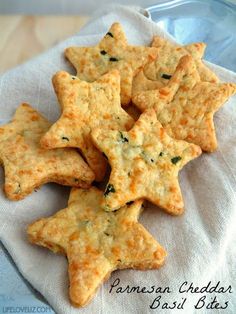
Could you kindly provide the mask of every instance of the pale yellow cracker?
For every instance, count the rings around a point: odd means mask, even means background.
[[[166,130],[169,135],[177,139],[181,139],[199,145],[204,151],[211,152],[217,148],[217,142],[213,118],[214,113],[227,101],[230,96],[236,93],[236,84],[226,83],[217,83],[201,82],[195,63],[191,56],[185,56],[180,59],[179,65],[166,86],[160,89],[141,91],[136,91],[131,100],[142,112],[148,108],[154,108],[158,119]]]
[[[210,70],[202,61],[202,57],[203,57],[206,46],[204,43],[194,43],[189,45],[183,46],[177,45],[172,43],[166,39],[154,35],[152,46],[158,48],[158,55],[155,61],[146,66],[144,72],[147,77],[151,80],[157,80],[166,85],[168,82],[168,76],[172,76],[174,72],[181,57],[188,55],[192,55],[195,65],[200,76],[201,81],[214,83],[219,81],[215,73]]]
[[[64,185],[79,187],[89,187],[94,179],[94,174],[78,153],[72,149],[57,149],[49,151],[44,149],[39,145],[39,141],[42,136],[50,127],[50,123],[28,104],[22,104],[17,110],[11,123],[0,127],[0,162],[2,162],[5,172],[5,191],[8,198],[14,200],[20,200],[30,193],[36,188],[47,182],[55,182]]]
[[[169,137],[157,119],[155,111],[152,108],[143,113],[133,127],[129,132],[113,131],[105,131],[98,128],[92,132],[92,137],[94,142],[100,150],[104,152],[108,158],[111,168],[110,178],[103,197],[102,206],[106,211],[112,211],[117,209],[131,201],[143,198],[148,200],[160,207],[171,214],[177,215],[183,212],[184,205],[178,181],[178,172],[186,163],[201,154],[201,150],[198,146],[182,141],[175,140]]]
[[[126,130],[130,129],[133,124],[133,119],[121,108],[120,99],[120,76],[118,70],[112,70],[98,79],[97,81],[90,83],[83,81],[76,77],[72,76],[66,72],[58,72],[53,78],[53,85],[62,109],[62,113],[59,119],[41,139],[41,144],[44,148],[69,147],[78,147],[81,151],[96,176],[96,181],[100,181],[104,178],[107,163],[104,157],[93,144],[91,140],[90,133],[92,128],[99,126],[103,128],[118,129]]]
[[[70,299],[73,305],[80,307],[86,305],[93,297],[97,290],[104,280],[107,280],[112,272],[117,269],[131,268],[144,270],[158,268],[164,263],[166,252],[138,221],[141,210],[142,201],[137,201],[129,205],[125,206],[118,211],[109,213],[104,211],[100,208],[100,204],[102,197],[102,192],[93,186],[90,190],[76,189],[72,189],[67,208],[61,210],[52,217],[40,219],[28,227],[28,235],[31,242],[48,248],[53,251],[63,253],[67,255],[69,265],[70,293]]]
[[[77,70],[77,75],[80,79],[91,82],[98,79],[103,74],[112,69],[116,69],[120,71],[121,77],[121,101],[123,105],[128,105],[131,99],[132,80],[138,69],[149,61],[155,59],[157,54],[157,49],[153,47],[137,46],[132,46],[128,44],[124,33],[122,27],[119,23],[114,23],[99,44],[93,47],[70,47],[65,50],[65,55]]]

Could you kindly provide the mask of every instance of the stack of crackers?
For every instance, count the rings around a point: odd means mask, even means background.
[[[200,155],[204,151],[209,153],[218,148],[213,121],[213,115],[231,95],[236,94],[236,84],[220,83],[216,75],[201,62],[206,44],[196,43],[185,46],[175,45],[163,38],[154,37],[151,47],[129,45],[120,23],[114,23],[98,45],[94,47],[71,47],[66,49],[65,56],[77,70],[76,77],[62,70],[54,75],[52,81],[62,113],[59,119],[52,125],[39,113],[29,105],[24,103],[19,106],[12,121],[7,125],[0,127],[0,158],[5,171],[5,182],[4,189],[7,197],[12,200],[22,199],[44,183],[52,182],[73,187],[70,194],[67,208],[61,210],[51,217],[39,219],[28,227],[29,241],[66,255],[69,263],[70,299],[75,306],[83,306],[91,300],[100,284],[109,277],[112,271],[125,268],[146,269],[158,268],[164,263],[166,251],[138,221],[144,200],[148,200],[171,215],[180,215],[184,209],[183,199],[178,181],[178,172],[186,163]]]

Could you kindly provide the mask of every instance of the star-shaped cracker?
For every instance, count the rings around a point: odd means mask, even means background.
[[[142,270],[159,268],[164,262],[166,252],[138,221],[138,219],[141,209],[142,201],[137,201],[129,205],[125,206],[118,211],[109,213],[104,211],[100,208],[100,204],[102,196],[102,192],[93,186],[90,190],[76,189],[72,189],[69,201],[67,208],[61,210],[52,217],[40,219],[28,227],[28,235],[31,242],[48,248],[53,251],[63,253],[67,255],[69,266],[69,271],[70,286],[69,290],[71,303],[78,307],[86,305],[92,299],[98,288],[110,275],[115,269],[133,268]]]
[[[236,84],[224,83],[212,83],[200,81],[199,75],[194,62],[191,56],[183,56],[180,61],[175,72],[165,87],[159,89],[142,91],[136,91],[132,98],[133,103],[142,111],[151,107],[155,109],[158,119],[166,130],[169,135],[177,139],[181,139],[199,145],[204,151],[211,152],[217,148],[217,142],[213,118],[214,113],[227,101],[229,97],[236,93]],[[147,82],[145,86],[149,86]]]
[[[174,73],[168,81],[168,84],[164,85],[159,81],[153,81],[148,79],[141,68],[134,79],[135,84],[133,84],[132,95],[132,103],[142,112],[148,108],[150,108],[154,106],[158,98],[158,103],[160,107],[162,107],[173,100],[173,99],[181,85],[185,85],[185,88],[192,89],[196,83],[196,82],[200,82],[200,77],[191,56],[185,56],[180,59],[178,64]]]
[[[39,141],[42,136],[50,127],[50,123],[28,104],[22,104],[17,109],[13,119],[10,123],[0,127],[0,162],[2,162],[5,172],[5,192],[8,198],[14,200],[20,200],[30,193],[36,188],[48,182],[54,182],[65,185],[88,188],[94,179],[94,174],[78,153],[72,149],[57,149],[49,151],[41,148]]]
[[[195,43],[188,45],[184,46],[176,45],[165,39],[154,35],[152,46],[158,48],[158,56],[155,61],[146,66],[144,71],[146,76],[151,80],[156,80],[166,85],[169,79],[173,74],[181,57],[188,55],[192,56],[198,72],[200,76],[201,81],[205,81],[214,83],[219,81],[217,77],[202,61],[202,57],[203,57],[206,46],[204,43]]]
[[[201,154],[201,150],[198,146],[186,142],[173,139],[169,137],[157,119],[155,111],[152,108],[144,112],[134,126],[129,132],[113,131],[105,132],[101,129],[97,129],[92,132],[92,137],[98,148],[105,153],[108,158],[111,168],[110,178],[105,191],[102,203],[102,207],[107,211],[111,211],[116,210],[128,202],[144,198],[155,204],[171,214],[178,215],[183,212],[183,201],[178,181],[178,171],[189,161]]]
[[[118,70],[113,70],[104,75],[94,82],[90,83],[83,81],[76,77],[72,76],[66,72],[58,72],[53,78],[53,85],[62,109],[62,113],[59,119],[41,139],[41,144],[43,148],[70,147],[78,147],[82,152],[89,165],[96,175],[96,180],[101,181],[105,173],[107,162],[105,158],[92,143],[90,133],[92,128],[99,126],[106,128],[126,130],[131,128],[133,124],[133,120],[122,108],[120,102],[120,76]]]
[[[77,69],[77,75],[80,79],[92,82],[111,69],[119,69],[121,76],[121,101],[123,105],[129,104],[131,97],[131,93],[133,76],[135,75],[137,70],[151,60],[155,59],[157,55],[157,49],[153,47],[135,46],[128,45],[126,37],[120,24],[115,22],[104,37],[97,46],[91,47],[71,47],[66,49],[65,55],[72,64]]]

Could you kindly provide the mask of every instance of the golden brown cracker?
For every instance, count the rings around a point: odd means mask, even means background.
[[[159,107],[163,108],[166,104],[172,101],[180,86],[183,82],[190,90],[194,86],[195,82],[201,81],[195,65],[192,61],[192,58],[189,56],[183,56],[180,60],[176,70],[169,80],[169,83],[159,88],[159,82],[155,88],[154,82],[158,81],[152,81],[146,78],[142,75],[145,88],[145,91],[140,84],[140,87],[133,90],[132,101],[135,106],[142,112],[148,108],[152,108],[156,103],[158,98],[158,103]],[[142,73],[142,70],[139,71]]]
[[[148,108],[154,108],[157,114],[157,117],[170,136],[199,145],[204,151],[211,152],[217,148],[217,143],[213,118],[214,113],[227,101],[230,96],[236,93],[236,84],[224,83],[210,83],[201,81],[194,61],[191,56],[185,56],[181,58],[176,70],[165,87],[158,89],[146,91],[138,91],[132,98],[132,102],[142,111]]]
[[[65,50],[65,55],[76,69],[78,77],[83,80],[91,82],[97,80],[102,75],[112,69],[116,69],[120,71],[121,79],[121,99],[122,105],[128,105],[131,99],[132,80],[138,69],[149,61],[155,59],[157,54],[157,49],[153,47],[137,46],[132,46],[128,44],[126,37],[121,25],[118,23],[114,23],[107,33],[99,43],[99,44],[93,47],[70,47]]]
[[[22,104],[16,111],[13,119],[10,123],[0,127],[0,161],[2,162],[5,172],[5,191],[8,198],[14,200],[20,200],[30,193],[36,188],[47,182],[54,182],[65,185],[88,188],[94,179],[94,175],[92,171],[77,152],[73,149],[57,149],[49,151],[44,149],[39,145],[39,141],[42,136],[50,127],[50,123],[28,104]]]
[[[206,46],[204,43],[194,43],[189,45],[183,46],[177,45],[172,43],[166,39],[162,38],[163,37],[154,36],[152,46],[158,48],[158,55],[155,61],[146,66],[144,72],[147,77],[151,80],[155,80],[159,81],[165,85],[168,83],[169,77],[171,77],[175,71],[176,68],[181,57],[188,55],[192,56],[198,72],[200,76],[201,81],[215,83],[219,81],[215,73],[210,70],[202,61],[202,57],[203,57]]]
[[[73,305],[80,307],[85,305],[93,298],[96,291],[103,281],[108,279],[111,273],[117,269],[131,268],[144,270],[158,268],[164,263],[166,252],[138,221],[138,219],[141,209],[142,201],[137,201],[125,206],[118,211],[114,212],[105,212],[100,207],[103,192],[92,186],[89,190],[77,189],[72,189],[67,208],[61,210],[53,216],[48,218],[43,218],[35,222],[28,227],[28,236],[30,241],[35,244],[46,247],[55,252],[63,253],[67,255],[69,265],[70,293],[70,299]]]
[[[128,130],[133,124],[133,119],[121,108],[120,99],[120,76],[118,70],[112,70],[98,79],[98,80],[92,83],[85,82],[74,76],[62,71],[53,76],[53,85],[62,109],[62,113],[59,119],[41,139],[41,144],[44,148],[69,147],[78,147],[81,151],[96,176],[96,181],[101,181],[105,173],[107,163],[104,157],[93,144],[90,137],[91,129],[98,126],[105,128]]]
[[[92,132],[92,137],[94,142],[100,150],[104,152],[108,158],[111,168],[110,178],[103,197],[102,206],[105,210],[110,211],[116,210],[128,202],[143,198],[148,200],[171,214],[178,215],[182,213],[184,205],[181,192],[178,181],[178,172],[186,163],[201,154],[201,149],[197,146],[186,142],[173,139],[169,137],[164,129],[158,121],[154,109],[149,109],[144,112],[134,126],[129,132],[113,131],[113,130],[104,132],[103,130],[98,128]]]

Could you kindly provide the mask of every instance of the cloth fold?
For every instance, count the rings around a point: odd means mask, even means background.
[[[114,272],[109,280],[103,284],[90,304],[84,308],[79,310],[70,305],[68,294],[68,285],[67,262],[65,257],[54,254],[48,250],[28,244],[26,233],[27,225],[38,218],[49,216],[67,205],[69,189],[55,184],[48,184],[23,200],[18,202],[9,201],[0,189],[0,238],[21,273],[46,299],[57,314],[92,313],[117,313],[121,314],[146,313],[153,313],[154,309],[159,313],[180,313],[173,305],[183,302],[181,313],[209,313],[207,306],[215,297],[220,306],[212,305],[213,313],[224,313],[234,313],[236,308],[235,285],[235,266],[236,250],[235,246],[236,230],[235,226],[236,216],[236,130],[235,126],[236,114],[236,97],[232,97],[215,116],[215,122],[219,148],[215,153],[205,154],[188,164],[180,173],[180,182],[185,202],[185,213],[179,217],[172,217],[152,206],[146,208],[141,217],[140,221],[166,249],[168,253],[165,265],[158,270],[147,271],[125,270]],[[173,40],[171,36],[162,30],[153,22],[135,10],[127,7],[111,5],[96,14],[81,32],[34,59],[0,76],[0,124],[7,123],[21,102],[28,102],[50,120],[55,121],[59,115],[59,108],[51,83],[51,77],[56,71],[63,70],[74,73],[69,63],[65,61],[63,54],[65,48],[73,45],[88,46],[96,44],[106,32],[112,23],[117,21],[121,23],[130,44],[149,45],[154,34]],[[217,66],[210,64],[211,69],[215,71],[222,81],[236,82],[236,74]],[[201,293],[191,293],[190,283],[195,287],[204,288],[209,284],[208,290]],[[146,287],[149,293],[128,292],[130,287]],[[226,290],[230,285],[232,289],[220,294],[218,288],[222,287]],[[4,184],[4,174],[0,172],[0,183]],[[216,285],[220,282],[212,293],[207,291]],[[160,289],[151,293],[153,286]]]

